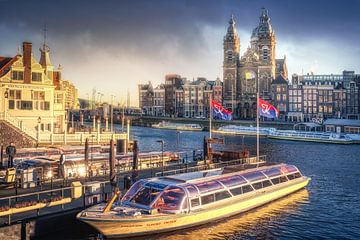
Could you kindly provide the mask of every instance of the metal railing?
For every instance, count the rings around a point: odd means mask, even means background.
[[[98,203],[104,200],[107,194],[111,193],[111,189],[106,190],[106,186],[111,182],[107,181],[98,181],[95,183],[101,186],[101,190],[93,193],[87,191],[90,185],[83,184],[81,197],[77,198],[72,198],[72,191],[79,186],[62,187],[54,189],[35,192],[18,195],[9,196],[0,198],[0,226],[6,224],[10,225],[14,216],[20,215],[21,219],[15,219],[18,220],[22,220],[36,216],[41,216],[41,208],[45,213],[49,207],[61,206],[61,209],[57,211],[51,211],[51,213],[56,213],[81,207],[84,208]],[[16,213],[2,214],[10,209],[16,209]],[[95,196],[97,197],[101,195],[100,199],[96,198],[96,201],[88,198]],[[65,209],[65,205],[72,205],[72,208]],[[7,215],[7,220],[2,218]]]
[[[0,113],[0,119],[5,121],[12,125],[14,127],[18,129],[27,135],[34,139],[37,139],[37,133],[35,130],[28,128],[25,125],[24,127],[23,121],[13,116],[12,116],[7,112],[3,113]]]

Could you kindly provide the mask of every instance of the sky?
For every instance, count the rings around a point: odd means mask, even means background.
[[[282,0],[148,0],[117,1],[113,0],[30,0],[0,0],[0,56],[15,56],[23,41],[32,41],[35,58],[39,59],[40,53],[38,49],[44,41],[44,23],[47,29],[47,43],[50,47],[52,62],[55,66],[62,65],[64,78],[73,82],[79,90],[79,96],[85,98],[91,94],[93,88],[104,94],[103,100],[109,101],[111,95],[115,95],[115,102],[124,102],[129,89],[132,105],[138,105],[137,85],[151,80],[154,86],[163,82],[167,73],[176,73],[189,79],[204,77],[211,79],[222,78],[223,40],[231,14],[234,15],[241,44],[241,54],[245,51],[249,43],[251,32],[258,24],[262,6],[268,9],[272,25],[276,35],[276,58],[282,58],[286,53],[289,75],[313,72],[317,74],[339,74],[345,69],[360,72],[360,20],[358,10],[360,6],[360,0],[329,1],[325,0],[304,0],[300,1]]]

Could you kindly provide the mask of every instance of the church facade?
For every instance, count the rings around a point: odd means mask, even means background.
[[[231,109],[235,118],[246,119],[256,118],[256,98],[257,86],[259,89],[260,97],[267,101],[271,101],[273,96],[271,84],[276,77],[280,75],[287,79],[286,56],[282,59],[276,59],[276,40],[275,33],[270,22],[270,18],[266,9],[262,9],[258,26],[252,32],[250,43],[242,56],[240,56],[240,39],[237,33],[234,17],[231,17],[224,40],[223,81],[224,81],[223,98],[223,102],[226,108]]]

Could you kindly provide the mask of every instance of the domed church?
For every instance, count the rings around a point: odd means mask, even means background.
[[[265,100],[271,101],[272,92],[271,84],[274,79],[281,74],[286,80],[288,74],[286,64],[286,56],[282,59],[275,59],[276,53],[276,40],[275,33],[270,22],[270,18],[267,10],[263,8],[261,12],[259,24],[252,32],[250,43],[243,55],[240,58],[240,39],[237,33],[235,19],[231,16],[224,40],[224,45],[223,75],[224,85],[223,99],[225,107],[233,110],[233,117],[243,119],[252,119],[256,117],[256,90],[258,81],[260,97]]]

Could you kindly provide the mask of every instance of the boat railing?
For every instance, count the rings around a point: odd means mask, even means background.
[[[219,168],[223,168],[229,166],[245,164],[258,164],[266,162],[266,155],[262,155],[258,157],[260,158],[254,157],[244,158],[228,161],[218,162],[220,163],[203,164],[191,167],[187,167],[183,168],[170,170],[162,172],[158,172],[154,175],[158,177],[163,176],[167,176],[184,173],[201,171],[206,170]]]
[[[88,182],[84,184],[80,184],[46,190],[42,190],[34,192],[3,197],[0,198],[0,226],[9,225],[13,222],[38,217],[45,214],[52,213],[56,213],[66,211],[73,209],[89,207],[102,201],[107,197],[105,196],[111,194],[111,189],[109,186],[110,181],[97,181],[93,182]],[[94,186],[98,186],[98,190],[94,191]],[[56,206],[60,206],[61,207],[53,208]]]

